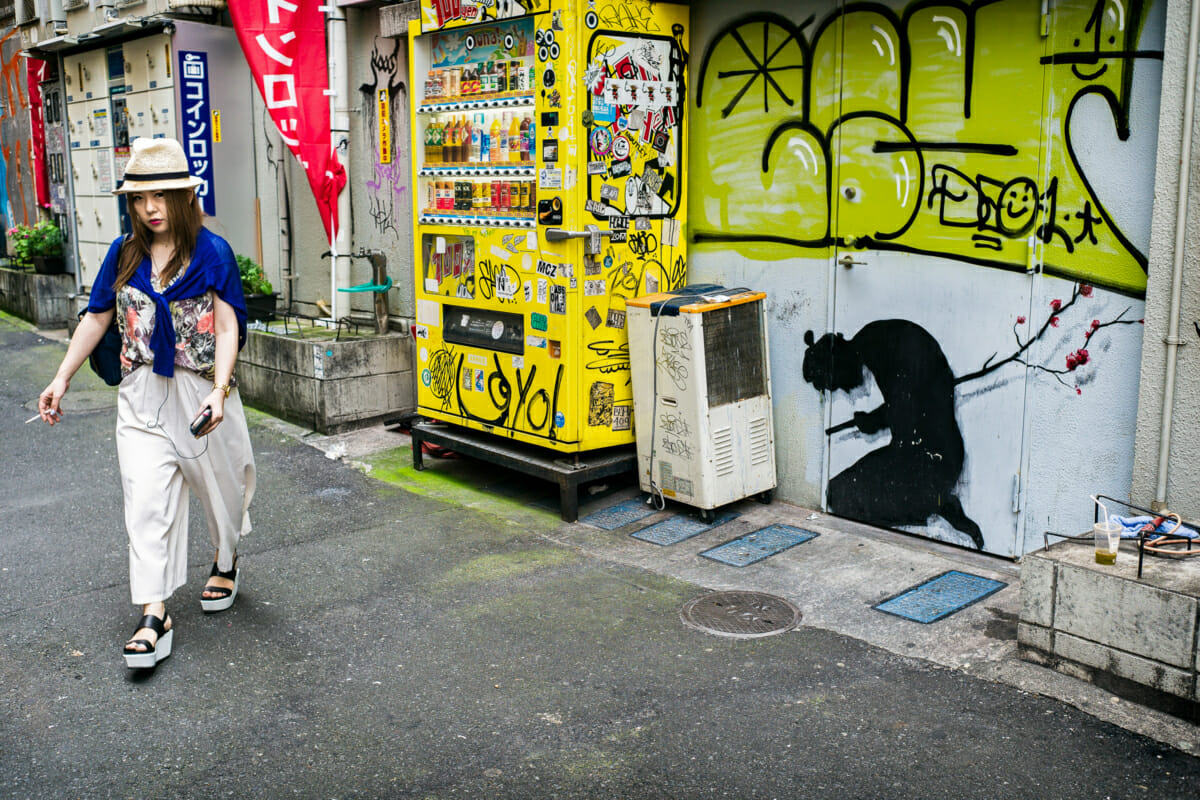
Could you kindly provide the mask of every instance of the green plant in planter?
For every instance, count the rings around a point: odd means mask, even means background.
[[[15,264],[24,267],[31,267],[33,257],[59,258],[63,255],[62,234],[58,227],[52,222],[44,220],[35,223],[32,227],[20,224],[9,229],[7,234],[12,243]]]
[[[270,295],[274,292],[272,284],[267,280],[261,266],[248,257],[241,255],[236,255],[237,261],[244,294],[249,295]]]

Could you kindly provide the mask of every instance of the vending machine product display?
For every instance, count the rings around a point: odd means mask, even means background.
[[[464,0],[421,0],[421,20],[411,23],[415,240],[418,409],[425,416],[569,453],[634,443],[633,401],[625,304],[629,298],[682,286],[686,278],[686,62],[688,25],[687,6],[642,0],[598,4],[593,0],[487,3]]]

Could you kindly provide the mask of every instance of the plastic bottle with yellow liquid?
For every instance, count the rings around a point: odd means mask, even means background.
[[[508,130],[509,162],[519,162],[522,160],[521,151],[521,125],[516,115],[514,114],[509,125]]]

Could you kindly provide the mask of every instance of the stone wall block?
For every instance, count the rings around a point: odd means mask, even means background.
[[[1059,564],[1054,627],[1060,631],[1128,652],[1136,652],[1150,659],[1190,670],[1195,660],[1196,599],[1134,581],[1119,580],[1105,573],[1066,564]]]
[[[1189,670],[1181,670],[1129,653],[1066,634],[1060,633],[1056,638],[1056,655],[1069,660],[1137,683],[1164,692],[1189,699],[1195,699],[1195,684],[1194,677]]]
[[[1038,555],[1026,557],[1021,566],[1020,578],[1021,620],[1049,628],[1053,624],[1055,573],[1055,561]]]

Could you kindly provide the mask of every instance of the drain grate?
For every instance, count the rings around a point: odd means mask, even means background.
[[[706,558],[735,567],[743,567],[757,562],[815,538],[819,534],[790,526],[777,524],[760,529],[699,553]]]
[[[716,635],[733,638],[758,638],[782,633],[794,628],[800,623],[802,616],[800,610],[783,598],[758,592],[728,591],[701,596],[686,603],[680,611],[680,618],[686,626]]]
[[[647,503],[641,497],[632,499],[598,510],[579,520],[582,523],[606,530],[613,530],[656,513],[657,509]]]
[[[940,620],[1004,588],[1006,583],[955,570],[950,570],[873,606],[877,610],[926,624]]]
[[[637,539],[662,546],[672,545],[719,526],[739,516],[735,513],[726,513],[707,523],[689,516],[675,516],[634,532],[629,535]]]

